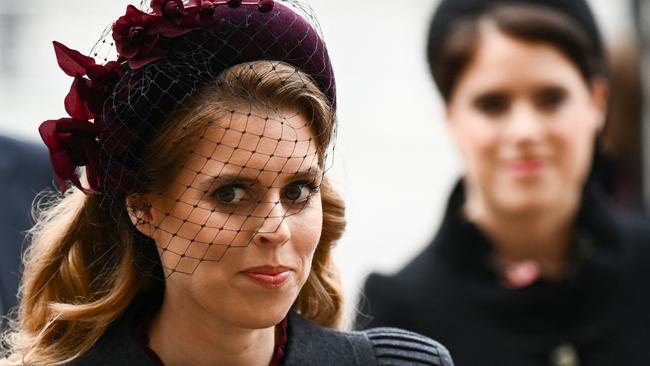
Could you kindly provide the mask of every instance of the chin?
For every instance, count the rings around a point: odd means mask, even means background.
[[[248,296],[242,299],[243,304],[237,305],[237,312],[241,314],[241,318],[246,319],[246,322],[253,328],[262,328],[272,326],[282,321],[290,310],[298,294],[293,291],[283,291],[270,293],[262,292],[258,293],[253,296]]]
[[[512,214],[531,214],[548,209],[552,204],[551,194],[547,189],[541,188],[543,189],[515,189],[502,193],[500,199],[497,200],[501,209]]]
[[[272,327],[281,322],[285,318],[291,307],[291,304],[288,305],[284,304],[276,304],[269,306],[262,306],[254,311],[241,317],[245,319],[241,321],[243,327],[253,329],[260,329]]]

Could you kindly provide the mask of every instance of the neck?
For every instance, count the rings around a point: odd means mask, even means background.
[[[486,199],[476,192],[472,192],[468,189],[464,212],[467,218],[478,226],[489,239],[494,249],[497,260],[503,263],[514,263],[526,261],[535,261],[543,268],[544,275],[555,280],[561,279],[566,271],[566,264],[572,242],[574,221],[579,207],[580,193],[572,198],[565,197],[556,204],[526,212],[509,212],[499,209],[488,203]]]
[[[275,338],[275,328],[255,329],[245,329],[216,319],[206,311],[187,311],[199,307],[163,301],[162,307],[153,319],[149,332],[149,346],[157,355],[165,365],[179,365],[188,364],[200,366],[205,365],[254,365],[265,366],[269,365],[274,350]]]

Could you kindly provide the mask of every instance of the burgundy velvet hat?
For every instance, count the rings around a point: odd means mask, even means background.
[[[309,75],[327,98],[332,109],[336,104],[335,80],[327,49],[317,27],[291,7],[291,1],[243,1],[192,0],[186,3],[179,0],[152,0],[150,13],[132,6],[112,25],[112,35],[117,52],[117,60],[100,65],[92,58],[54,42],[55,50],[60,67],[75,79],[64,103],[70,118],[45,121],[38,130],[50,151],[51,160],[60,189],[65,192],[68,180],[84,192],[122,195],[143,191],[147,178],[138,177],[141,160],[150,139],[167,119],[183,107],[183,102],[229,67],[250,61],[267,60],[284,62]],[[75,170],[85,165],[89,187],[83,187]]]

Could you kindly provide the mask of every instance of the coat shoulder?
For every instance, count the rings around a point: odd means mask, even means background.
[[[371,273],[366,279],[364,287],[364,291],[371,294],[377,294],[388,293],[392,297],[401,294],[406,296],[424,288],[428,288],[431,284],[431,279],[435,277],[436,273],[444,263],[440,262],[434,252],[434,248],[437,242],[433,241],[399,270],[395,273],[387,275],[376,273]]]
[[[416,333],[395,328],[381,327],[383,328],[374,328],[363,331],[366,335],[371,343],[373,349],[379,366],[388,365],[421,365],[454,366],[451,357],[447,349],[439,343],[429,338]]]
[[[372,273],[366,278],[357,300],[356,317],[354,327],[358,329],[380,326],[396,326],[409,328],[408,324],[403,321],[410,317],[413,304],[420,303],[426,300],[429,295],[441,284],[437,279],[443,278],[444,274],[436,273],[441,271],[436,262],[430,245],[396,273],[388,275],[377,273]]]
[[[393,328],[377,328],[360,331],[338,331],[316,325],[293,312],[289,318],[289,341],[284,366],[305,365],[313,365],[392,366],[410,365],[449,366],[453,365],[448,352],[444,346],[428,338],[415,333]]]

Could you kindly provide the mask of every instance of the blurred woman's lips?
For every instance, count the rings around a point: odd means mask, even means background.
[[[276,288],[288,281],[292,271],[290,268],[282,266],[260,266],[247,269],[241,272],[247,277],[251,279],[256,283],[266,287]]]
[[[544,167],[544,162],[540,159],[523,159],[512,162],[508,166],[509,170],[517,176],[520,177],[529,177],[538,175]]]

